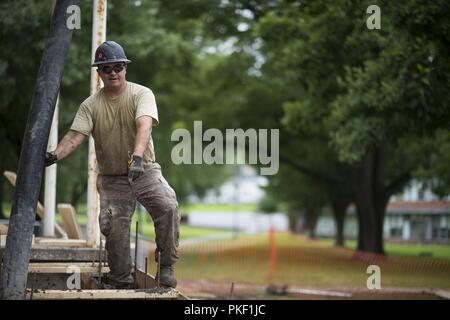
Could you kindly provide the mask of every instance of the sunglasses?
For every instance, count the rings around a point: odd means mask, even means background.
[[[103,73],[107,74],[111,74],[114,69],[115,74],[116,73],[119,73],[124,69],[125,65],[123,64],[117,64],[112,67],[110,66],[99,67],[99,70]]]

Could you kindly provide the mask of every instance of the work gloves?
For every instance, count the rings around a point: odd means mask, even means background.
[[[134,182],[143,172],[144,174],[144,170],[142,162],[142,157],[135,155],[133,155],[128,164],[129,169],[128,170],[128,179],[130,183]]]
[[[45,166],[47,167],[51,165],[52,165],[58,161],[56,160],[58,160],[56,155],[55,152],[46,152],[45,157]]]

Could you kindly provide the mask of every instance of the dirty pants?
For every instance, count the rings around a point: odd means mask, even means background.
[[[175,192],[169,185],[162,175],[160,165],[156,162],[145,166],[145,172],[130,184],[127,175],[112,176],[108,175],[98,175],[97,186],[100,196],[100,214],[99,219],[100,229],[106,240],[106,247],[110,271],[109,278],[112,282],[126,284],[132,283],[133,279],[131,275],[130,236],[131,219],[136,205],[136,200],[143,205],[150,214],[154,223],[156,238],[156,244],[155,261],[160,251],[161,265],[173,265],[178,259],[179,224],[180,218],[178,211],[178,205]]]

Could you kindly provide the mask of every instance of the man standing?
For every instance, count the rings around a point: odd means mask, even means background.
[[[104,84],[102,89],[89,97],[81,104],[70,129],[58,145],[55,151],[46,154],[46,167],[63,159],[76,149],[89,134],[93,136],[98,164],[98,174],[97,186],[100,196],[100,215],[99,219],[101,232],[106,238],[106,246],[110,271],[106,282],[116,288],[131,288],[134,281],[131,275],[130,236],[131,218],[135,208],[136,200],[142,204],[150,214],[155,225],[156,245],[155,260],[160,253],[160,284],[175,288],[177,283],[174,274],[174,265],[178,258],[179,220],[178,205],[175,192],[169,185],[162,175],[160,165],[156,162],[151,130],[159,122],[155,97],[150,89],[126,80],[126,75],[128,60],[122,47],[114,41],[106,41],[96,49],[94,66],[98,67],[97,71]]]

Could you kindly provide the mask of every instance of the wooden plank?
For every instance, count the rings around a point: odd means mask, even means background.
[[[26,288],[31,288],[43,290],[45,289],[60,290],[67,290],[67,279],[73,274],[67,273],[28,273],[27,278]]]
[[[450,290],[439,289],[435,289],[431,291],[437,296],[443,299],[450,300]]]
[[[4,175],[11,184],[12,184],[14,188],[16,183],[16,177],[17,179],[16,173],[9,171],[4,171]],[[67,238],[67,234],[61,226],[59,226],[55,221],[55,231],[56,235],[63,238]],[[39,202],[38,201],[37,208],[37,214],[42,220],[44,217],[44,209],[43,205]]]
[[[0,224],[0,234],[2,235],[6,235],[8,231],[8,226],[3,224]]]
[[[285,293],[303,294],[307,295],[311,295],[324,296],[349,298],[352,297],[352,293],[323,290],[312,289],[292,288],[287,288]]]
[[[70,240],[71,239],[83,239],[80,227],[77,220],[75,209],[72,205],[68,204],[58,204],[58,209],[62,217],[64,226],[65,229]]]
[[[99,257],[98,249],[81,247],[82,248],[54,248],[50,247],[44,248],[40,248],[32,247],[30,257],[30,261],[64,261],[83,262],[87,262],[98,261],[98,255]],[[102,254],[102,261],[106,261],[107,255],[103,249]],[[5,248],[0,248],[0,258],[3,254]]]
[[[86,240],[82,239],[60,239],[48,238],[36,237],[35,242],[35,246],[33,246],[37,248],[58,247],[87,247],[87,243]]]
[[[6,246],[7,234],[1,234],[0,237],[0,247],[4,247],[3,248]],[[33,234],[32,239],[32,245],[36,244],[35,243],[35,237]],[[3,251],[0,251],[0,253],[3,254]],[[1,255],[0,256],[1,258]]]
[[[57,263],[53,262],[45,263],[38,263],[34,262],[29,264],[28,273],[67,273],[70,267],[78,267],[81,273],[98,273],[98,263],[79,263],[69,262]],[[110,271],[108,266],[102,266],[102,273],[107,273]]]
[[[149,274],[145,275],[145,273],[143,270],[137,269],[137,273],[136,278],[138,286],[141,289],[145,289],[149,288],[156,287],[156,282],[155,277]],[[147,287],[145,287],[145,282],[146,284]]]
[[[167,292],[152,292],[152,289],[146,290],[102,290],[89,289],[85,290],[33,290],[33,299],[41,300],[44,299],[69,299],[73,300],[82,299],[177,299],[179,295],[178,291],[169,289]],[[26,299],[30,299],[31,291],[27,289],[26,295]]]

